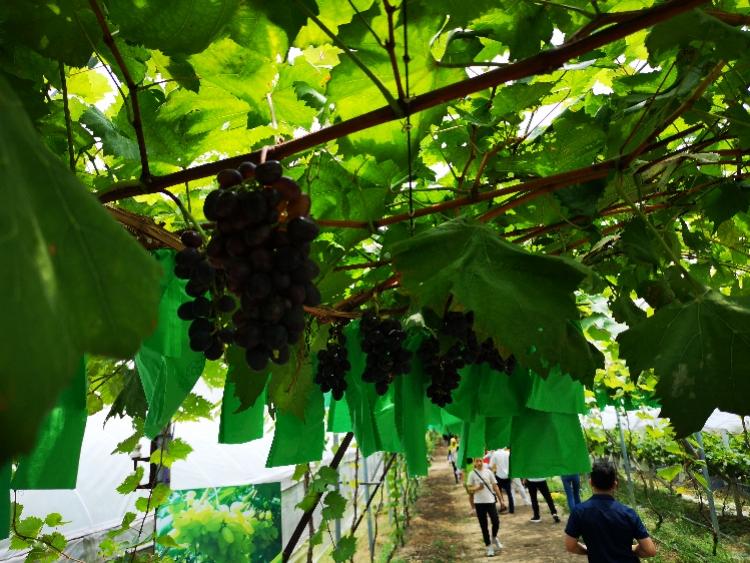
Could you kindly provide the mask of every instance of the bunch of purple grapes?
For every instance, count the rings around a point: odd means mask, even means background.
[[[330,391],[335,400],[341,400],[347,387],[347,383],[345,378],[351,367],[346,346],[346,338],[342,331],[343,327],[342,323],[336,323],[331,329],[328,342],[326,348],[321,350],[317,354],[318,361],[315,381],[324,393]]]
[[[418,355],[423,364],[426,373],[430,376],[431,380],[426,392],[431,401],[440,406],[444,406],[452,401],[452,393],[458,386],[461,378],[459,370],[468,365],[488,364],[493,370],[506,373],[510,375],[515,367],[515,358],[511,354],[507,359],[503,359],[491,338],[487,338],[480,343],[473,328],[474,318],[473,312],[448,311],[444,315],[437,332],[441,337],[450,339],[453,343],[442,354],[438,336],[432,336],[423,341],[418,351]]]
[[[376,392],[380,395],[385,394],[391,381],[397,376],[409,372],[411,367],[411,353],[402,346],[407,336],[400,323],[397,319],[382,319],[371,312],[366,312],[363,316],[360,323],[361,345],[362,349],[367,355],[366,364],[361,378],[366,382],[374,383]]]
[[[293,179],[283,176],[279,161],[267,161],[258,165],[246,161],[236,169],[222,170],[217,177],[220,188],[209,193],[204,203],[204,216],[215,223],[215,229],[204,250],[200,251],[203,241],[185,233],[196,244],[187,246],[177,257],[176,275],[189,279],[186,290],[196,300],[186,307],[180,317],[192,320],[190,338],[192,348],[219,358],[225,344],[234,343],[245,349],[246,361],[253,370],[263,370],[270,360],[281,365],[290,359],[290,346],[298,341],[305,328],[304,305],[314,306],[320,304],[320,295],[313,281],[320,271],[309,257],[310,245],[320,232],[317,224],[309,217],[310,201]],[[212,294],[212,300],[205,298],[205,293]]]

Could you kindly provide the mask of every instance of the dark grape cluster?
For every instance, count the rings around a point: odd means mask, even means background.
[[[204,216],[215,223],[215,229],[203,252],[199,250],[202,242],[195,238],[196,246],[189,246],[180,253],[198,254],[201,269],[209,272],[195,284],[192,272],[186,289],[189,295],[209,301],[204,295],[208,290],[214,298],[207,317],[197,316],[195,300],[190,311],[184,312],[195,316],[191,329],[202,337],[197,339],[191,332],[191,346],[208,354],[209,347],[203,348],[206,325],[213,344],[216,336],[224,343],[233,342],[245,349],[246,361],[253,370],[263,370],[270,361],[282,364],[288,361],[290,354],[289,345],[297,342],[305,329],[304,305],[319,305],[321,296],[313,282],[320,270],[309,257],[310,245],[319,233],[318,225],[309,217],[310,201],[293,180],[282,175],[282,167],[278,161],[267,161],[258,165],[246,161],[236,169],[224,169],[216,176],[220,188],[209,193],[204,203]],[[223,345],[211,348],[212,356],[221,355]],[[200,312],[204,312],[203,300],[199,302]]]
[[[458,387],[460,380],[459,370],[467,365],[486,363],[494,370],[510,374],[515,366],[515,359],[512,355],[505,361],[498,352],[491,337],[479,343],[473,328],[474,318],[473,312],[462,312],[450,311],[445,313],[438,330],[440,336],[452,340],[453,344],[442,354],[440,348],[440,341],[434,336],[425,340],[419,348],[418,353],[426,371],[432,378],[426,392],[431,401],[440,406],[444,406],[452,401],[452,392]]]
[[[434,337],[429,337],[423,341],[417,353],[423,364],[425,372],[430,376],[431,382],[426,390],[426,394],[434,404],[443,407],[452,401],[452,392],[458,387],[460,380],[459,370],[465,365],[460,345],[455,344],[444,354],[440,354],[440,345],[438,339]]]
[[[347,386],[345,377],[351,368],[346,347],[346,338],[343,332],[343,324],[335,324],[330,331],[329,338],[326,348],[321,350],[317,354],[318,363],[315,381],[324,393],[330,391],[335,400],[341,399]]]
[[[366,312],[363,316],[360,324],[361,346],[363,350],[367,355],[366,364],[362,376],[363,381],[375,384],[375,390],[380,395],[386,394],[389,384],[396,376],[409,372],[411,365],[411,353],[403,347],[406,335],[399,321],[395,319],[382,319],[372,312]]]
[[[230,312],[236,308],[234,297],[227,295],[215,268],[210,264],[205,253],[200,250],[204,238],[196,231],[189,230],[182,233],[181,240],[186,247],[177,254],[175,260],[175,274],[182,279],[187,279],[186,292],[193,300],[184,303],[176,310],[180,319],[192,321],[189,328],[190,346],[194,351],[202,351],[208,360],[216,360],[223,354],[225,345],[232,342],[234,335],[230,328],[222,328],[220,318],[221,314]],[[205,294],[210,294],[210,300]]]

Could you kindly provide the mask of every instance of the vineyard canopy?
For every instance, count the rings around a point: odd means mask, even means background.
[[[311,214],[324,230],[312,246],[323,305],[308,308],[308,332],[288,363],[263,374],[252,373],[229,352],[228,400],[246,409],[264,398],[289,430],[316,422],[315,437],[322,434],[323,401],[313,381],[313,357],[326,343],[329,322],[357,317],[365,307],[402,319],[417,313],[428,323],[448,310],[473,310],[478,334],[543,378],[556,369],[590,385],[605,353],[622,355],[634,379],[653,370],[658,378],[655,395],[680,435],[699,429],[714,408],[750,415],[750,303],[744,280],[749,268],[750,191],[747,182],[750,7],[746,1],[516,0],[499,1],[279,0],[152,1],[14,0],[0,6],[0,160],[3,164],[0,239],[2,314],[0,329],[0,464],[31,450],[48,413],[73,382],[85,353],[98,359],[89,363],[89,410],[114,402],[113,411],[144,417],[150,436],[176,412],[206,409],[190,392],[203,362],[179,354],[181,324],[169,312],[169,248],[181,249],[178,234],[196,220],[210,230],[200,210],[218,172],[247,160],[279,159],[312,200]],[[591,295],[604,295],[616,320],[629,326],[615,340],[592,321]],[[223,381],[223,364],[207,362],[202,377]],[[136,369],[100,357],[135,358]],[[276,445],[279,464],[295,456]],[[118,371],[101,386],[101,374],[115,365]],[[396,412],[397,424],[408,425],[409,412]]]

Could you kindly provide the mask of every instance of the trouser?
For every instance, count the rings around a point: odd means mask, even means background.
[[[569,475],[560,477],[564,487],[569,509],[571,512],[576,505],[581,503],[580,494],[580,479],[579,475]]]
[[[553,500],[546,481],[536,482],[532,481],[528,481],[528,486],[531,498],[533,514],[534,519],[540,518],[539,507],[537,496],[537,492],[541,492],[549,508],[551,514],[554,515],[557,513]]]
[[[451,460],[450,462],[453,469],[453,471],[455,482],[457,485],[459,482],[459,472],[455,462]]]
[[[499,518],[495,502],[491,503],[475,503],[475,510],[481,529],[485,545],[489,547],[492,538],[496,538],[499,530]],[[492,536],[489,535],[487,520],[488,515],[492,525]]]
[[[512,514],[514,511],[514,501],[511,486],[511,478],[502,478],[496,477],[497,482],[499,487],[504,490],[508,499],[508,512]]]
[[[523,485],[521,479],[517,478],[513,478],[511,481],[511,488],[516,494],[516,499],[518,500],[518,504],[525,505],[530,505],[531,501],[527,491]]]

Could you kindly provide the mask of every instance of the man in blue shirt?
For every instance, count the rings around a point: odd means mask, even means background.
[[[590,481],[594,494],[590,499],[578,505],[572,510],[565,529],[565,547],[568,552],[588,556],[589,563],[638,563],[641,558],[653,557],[656,553],[656,548],[640,518],[634,510],[616,501],[613,494],[618,484],[616,468],[610,460],[598,460],[593,465]],[[584,545],[577,540],[583,536]],[[638,543],[633,544],[634,538]]]

